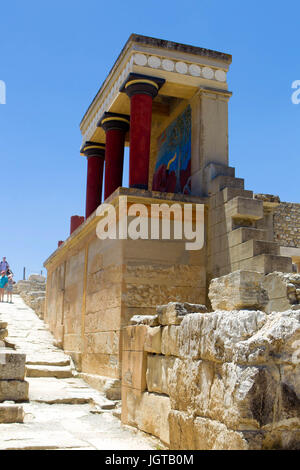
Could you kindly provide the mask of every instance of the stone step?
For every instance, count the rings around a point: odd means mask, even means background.
[[[29,377],[46,377],[65,378],[69,378],[73,376],[72,371],[70,367],[60,366],[38,365],[26,365],[26,376]]]
[[[231,188],[235,188],[244,189],[244,179],[240,178],[236,178],[231,176],[229,176],[220,175],[215,178],[209,182],[208,189],[209,194],[213,194],[218,192],[224,189],[229,187]]]
[[[267,239],[268,233],[266,230],[253,228],[254,227],[240,227],[227,234],[229,235],[228,236],[228,246],[231,247],[245,242],[249,240],[269,241]]]
[[[221,206],[225,203],[232,199],[233,199],[238,196],[240,196],[244,198],[248,198],[253,199],[253,191],[242,189],[240,188],[228,187],[226,188],[225,188],[214,196],[216,201],[216,207]]]
[[[263,202],[259,200],[241,197],[237,196],[226,203],[225,208],[226,215],[231,217],[233,219],[244,220],[242,219],[254,221],[262,219],[264,217],[263,206]]]
[[[280,249],[279,244],[275,242],[254,240],[252,239],[238,245],[234,246],[230,248],[230,258],[232,263],[233,263],[255,257],[259,255],[267,254],[272,255],[280,255]]]
[[[0,403],[0,424],[4,424],[4,423],[8,424],[13,423],[23,423],[24,417],[24,411],[22,406],[14,404],[2,403]]]
[[[45,356],[37,354],[36,355],[30,354],[29,353],[26,357],[26,365],[33,366],[66,366],[70,366],[71,364],[70,358],[66,356],[62,356],[54,354],[45,355]]]
[[[240,269],[247,269],[260,272],[266,274],[277,271],[280,272],[292,272],[292,262],[291,258],[282,256],[276,255],[261,254],[250,259],[243,260],[236,264],[233,270]]]

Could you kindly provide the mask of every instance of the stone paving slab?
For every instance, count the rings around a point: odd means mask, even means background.
[[[25,414],[24,423],[0,424],[0,450],[49,450],[53,449],[62,450],[149,450],[159,448],[164,448],[157,439],[138,430],[121,424],[115,409],[116,402],[109,400],[100,392],[92,388],[80,378],[74,376],[70,378],[41,377],[37,378],[26,377],[29,387],[29,396],[30,402],[22,404]],[[27,364],[47,366],[51,367],[58,364],[62,367],[70,365],[70,358],[61,350],[52,344],[54,339],[44,323],[23,301],[19,296],[13,295],[13,304],[0,303],[0,321],[7,321],[9,334],[7,339],[10,343],[14,343],[16,350],[27,355]]]

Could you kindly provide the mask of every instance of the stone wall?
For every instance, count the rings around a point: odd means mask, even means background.
[[[130,240],[102,240],[97,237],[96,229],[99,218],[94,214],[72,234],[69,239],[44,263],[48,270],[47,283],[47,295],[45,319],[51,331],[66,352],[71,355],[78,369],[90,383],[97,383],[95,375],[112,379],[120,379],[122,358],[121,336],[123,327],[128,325],[131,317],[140,313],[155,314],[157,305],[170,301],[205,302],[206,294],[205,259],[205,249],[195,252],[185,250],[185,240]],[[128,204],[135,202],[148,204],[159,200],[153,198],[151,193],[145,192],[143,197],[135,196],[135,190],[126,190],[128,194]],[[114,204],[119,205],[120,188],[112,197]],[[167,195],[161,202],[171,202],[179,195]]]
[[[44,318],[45,308],[46,286],[46,278],[43,276],[35,274],[29,276],[28,280],[22,280],[17,283],[14,288],[14,292],[20,295],[28,306],[32,308],[39,317],[43,319]]]
[[[281,246],[287,247],[291,247],[300,248],[300,203],[292,203],[282,202],[277,208],[274,213],[274,238],[279,242]]]
[[[0,423],[23,423],[24,415],[23,407],[17,403],[28,401],[28,382],[24,381],[25,375],[25,364],[26,356],[14,350],[5,340],[8,334],[7,327],[7,323],[0,320]]]
[[[273,210],[278,204],[260,195],[254,196],[252,191],[244,190],[244,179],[236,178],[234,168],[227,167],[223,168],[219,165],[211,164],[206,167],[206,178],[208,186],[209,200],[209,207],[207,229],[207,279],[210,280],[240,269],[257,271],[263,273],[269,273],[275,271],[292,272],[292,265],[291,258],[280,255],[280,243],[273,238]]]
[[[300,310],[267,314],[258,310],[236,310],[232,311],[218,310],[207,314],[204,307],[171,303],[166,306],[159,307],[157,317],[133,317],[132,324],[124,330],[123,350],[124,355],[122,381],[122,421],[158,437],[172,449],[192,450],[197,449],[300,449],[300,382],[299,347],[300,333]]]

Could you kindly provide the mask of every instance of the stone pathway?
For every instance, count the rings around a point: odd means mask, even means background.
[[[26,379],[29,383],[29,394],[30,402],[23,404],[25,415],[24,424],[0,424],[0,450],[31,449],[56,449],[123,450],[147,450],[163,448],[158,440],[133,428],[122,425],[119,418],[120,414],[119,403],[108,400],[104,395],[88,386],[83,380],[76,377],[76,373],[69,358],[64,352],[53,345],[54,340],[43,321],[39,319],[32,309],[27,306],[19,296],[13,295],[14,304],[0,303],[0,319],[7,322],[9,334],[6,340],[14,344],[17,350],[27,355],[26,364]]]

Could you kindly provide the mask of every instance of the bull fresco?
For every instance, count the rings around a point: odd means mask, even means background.
[[[167,128],[158,138],[158,153],[154,176],[152,189],[156,191],[175,193],[190,194],[191,190],[191,108],[189,105]]]

